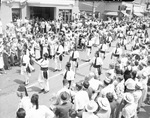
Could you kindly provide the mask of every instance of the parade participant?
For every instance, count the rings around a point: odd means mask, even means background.
[[[26,114],[26,118],[54,118],[55,116],[53,112],[53,111],[50,110],[47,106],[43,105],[39,105],[39,95],[35,94],[33,94],[31,98],[32,107]]]
[[[17,95],[20,99],[19,106],[18,104],[18,109],[21,108],[23,108],[26,112],[31,109],[32,105],[30,101],[30,99],[28,95],[27,89],[26,89],[25,85],[21,84],[20,84],[17,90]]]
[[[39,61],[38,62],[33,59],[35,63],[36,62],[41,68],[41,71],[38,78],[38,81],[41,88],[41,91],[38,93],[44,92],[45,93],[49,92],[49,80],[48,82],[49,77],[49,73],[48,69],[49,65],[48,55],[46,52],[43,56],[43,59]]]
[[[90,61],[90,55],[92,51],[93,41],[91,40],[92,38],[91,34],[87,40],[86,46],[87,54],[87,61]]]
[[[109,32],[107,36],[107,40],[106,38],[107,41],[106,41],[108,44],[110,48],[111,46],[111,44],[113,39],[111,35],[111,32]]]
[[[102,68],[103,62],[100,56],[99,57],[99,53],[98,50],[95,54],[95,56],[90,62],[91,66],[90,67],[90,71],[92,67],[94,70],[93,70],[96,75],[99,76],[101,75]]]
[[[23,75],[25,80],[24,84],[25,82],[25,85],[27,85],[29,84],[29,79],[31,75],[31,70],[29,65],[30,61],[29,55],[27,54],[27,50],[25,50],[23,51],[22,60],[21,71],[21,75]]]
[[[63,59],[63,55],[64,49],[61,43],[59,42],[57,42],[57,46],[55,54],[55,71],[61,71],[62,69],[62,68],[61,64]]]
[[[35,44],[34,51],[35,49],[35,59],[38,60],[39,60],[41,56],[40,55],[40,46],[39,41],[40,40],[36,39]]]
[[[100,53],[102,54],[102,58],[105,59],[105,54],[108,48],[105,40],[102,44],[100,44],[98,48]]]
[[[69,60],[71,63],[72,68],[75,73],[75,75],[78,67],[79,53],[79,51],[78,53],[76,46],[75,48],[74,46],[73,51],[70,52],[70,60]]]
[[[26,114],[26,112],[23,108],[19,108],[16,113],[16,118],[25,118]]]
[[[71,63],[69,62],[67,62],[66,66],[66,70],[64,74],[64,78],[62,78],[68,80],[69,86],[68,88],[70,88],[72,84],[72,82],[73,82],[75,78],[75,74],[74,71],[71,70]]]
[[[119,58],[122,53],[122,50],[118,42],[116,45],[116,47],[112,53],[111,58],[111,60],[113,56],[114,57],[117,59],[119,59]]]

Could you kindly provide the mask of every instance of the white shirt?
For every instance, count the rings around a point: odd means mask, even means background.
[[[73,51],[70,53],[70,57],[71,57],[74,59],[78,59],[79,57],[79,52],[77,51]],[[73,55],[73,53],[74,53],[74,54]],[[72,57],[72,56],[73,56],[74,57]]]
[[[54,118],[55,115],[54,114],[47,106],[43,105],[39,105],[39,108],[37,109],[33,108],[28,111],[25,118]]]
[[[92,78],[92,80],[91,78],[89,82],[90,86],[88,87],[91,87],[94,91],[98,90],[99,86],[102,86],[104,84],[102,82],[96,79]]]
[[[46,60],[41,60],[39,63],[40,66],[44,68],[49,67],[49,60],[48,59]]]
[[[66,73],[66,78],[64,79],[70,80],[74,80],[75,79],[75,75],[74,71],[70,70],[71,71],[66,71],[63,73],[64,77]]]
[[[136,104],[132,103],[134,104],[127,104],[122,110],[122,115],[126,118],[130,118],[134,116],[135,116],[136,112],[136,107],[137,109]]]
[[[57,53],[62,54],[64,51],[64,49],[62,45],[58,45],[60,46],[57,46],[56,51]]]
[[[26,96],[24,97],[20,100],[19,106],[18,104],[18,108],[22,108],[26,111],[30,110],[32,107],[32,105],[30,101],[32,100],[27,96]]]
[[[80,91],[79,91],[76,93],[74,101],[75,105],[75,110],[84,109],[85,105],[89,102],[89,97],[87,92],[82,90]]]
[[[95,59],[96,61],[96,65],[101,65],[102,66],[103,65],[103,61],[102,61],[101,57],[97,57],[97,60],[96,57],[94,57],[90,62],[91,64],[95,64]]]
[[[106,51],[108,48],[106,44],[100,44],[98,48],[99,49],[101,49],[101,51]]]
[[[114,84],[111,84],[105,87],[101,90],[101,95],[102,97],[106,97],[107,92],[108,93],[112,93],[115,99],[117,99],[117,96],[115,90]]]
[[[115,53],[113,54],[117,54],[121,55],[122,53],[122,49],[121,48],[117,48],[117,49],[116,51],[116,47],[113,52]]]
[[[100,118],[98,116],[93,113],[87,112],[83,112],[82,114],[82,118]]]
[[[25,65],[29,64],[30,59],[28,55],[23,55],[23,63],[27,64]]]

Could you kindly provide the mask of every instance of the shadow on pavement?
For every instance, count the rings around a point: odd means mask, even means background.
[[[30,87],[28,90],[28,92],[39,92],[41,89],[39,87],[33,86],[34,87]]]
[[[24,81],[17,79],[15,79],[14,82],[16,82],[18,84],[23,84],[24,82]]]
[[[54,68],[50,67],[49,66],[49,70],[54,72],[56,70]]]
[[[142,108],[143,110],[139,112],[138,117],[139,118],[150,118],[150,106],[145,106]]]
[[[18,69],[17,68],[16,73],[21,73],[21,71],[22,70]]]

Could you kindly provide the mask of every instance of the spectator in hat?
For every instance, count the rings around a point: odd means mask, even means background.
[[[73,99],[75,95],[75,92],[70,89],[67,88],[69,88],[69,84],[68,80],[64,79],[63,82],[63,88],[58,91],[56,95],[57,99],[57,100],[55,104],[57,104],[55,105],[62,104],[62,102],[60,98],[60,94],[63,92],[67,92],[70,96],[71,99],[69,100],[74,100]],[[74,101],[70,101],[72,102]]]
[[[100,94],[101,97],[106,97],[107,92],[108,93],[112,93],[114,97],[114,99],[117,99],[117,96],[115,91],[115,87],[113,83],[113,80],[111,78],[107,77],[105,77],[104,82],[104,86],[101,91]]]
[[[124,94],[124,105],[125,105],[123,109],[122,110],[122,118],[134,118],[136,115],[136,104],[134,102],[134,98],[132,94],[127,92],[127,93]]]
[[[60,98],[62,102],[61,104],[57,105],[56,106],[55,110],[55,114],[57,118],[70,118],[69,115],[69,110],[72,109],[73,106],[70,100],[70,96],[71,97],[68,93],[64,91],[65,92],[60,93]]]
[[[99,110],[97,112],[97,116],[100,118],[110,118],[111,111],[110,104],[107,98],[103,98],[99,97],[97,100],[97,102],[99,106]]]
[[[17,95],[20,99],[19,106],[18,104],[18,109],[21,108],[22,108],[26,111],[30,110],[31,109],[31,105],[30,98],[29,98],[27,90],[24,84],[23,84],[19,85],[19,86],[17,90]]]
[[[53,110],[52,112],[47,106],[43,105],[39,105],[39,95],[37,94],[33,94],[31,98],[32,107],[26,114],[26,118],[45,118],[49,117],[50,118],[54,118],[55,114],[54,116]]]
[[[128,79],[125,83],[125,92],[128,92],[133,93],[135,89],[136,84],[135,80],[134,80],[130,78],[131,79]]]
[[[23,108],[19,108],[16,113],[16,118],[25,118],[26,114],[26,112]]]
[[[92,99],[92,94],[93,96],[94,91],[90,86],[90,85],[89,81],[85,80],[84,79],[83,86],[83,90],[87,92],[90,100]]]
[[[111,112],[111,117],[109,118],[115,118],[115,112],[118,104],[116,100],[114,98],[112,93],[107,93],[106,96],[110,104]]]
[[[82,118],[97,118],[99,117],[95,114],[93,113],[96,112],[98,108],[98,104],[93,100],[92,100],[90,101],[89,101],[85,107],[85,111],[82,113]]]

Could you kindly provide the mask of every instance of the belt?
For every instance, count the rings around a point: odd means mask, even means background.
[[[59,55],[61,53],[56,52],[56,55]]]
[[[104,53],[106,52],[101,50],[101,51],[99,52]]]
[[[93,65],[94,68],[100,68],[102,66],[100,65]]]
[[[75,58],[73,59],[71,60],[73,61],[77,61],[77,59]]]
[[[119,54],[114,54],[115,57],[119,57]]]
[[[47,71],[48,69],[48,67],[41,67],[42,72],[43,71]]]
[[[87,46],[87,48],[93,48],[91,46]]]
[[[26,66],[26,63],[22,63],[22,66]]]

